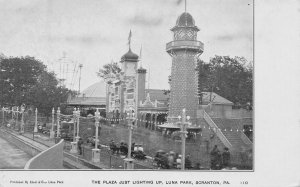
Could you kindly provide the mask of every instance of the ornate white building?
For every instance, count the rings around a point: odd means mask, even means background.
[[[129,46],[129,51],[121,57],[120,64],[121,62],[121,71],[118,75],[111,77],[109,81],[107,81],[106,106],[107,116],[109,118],[113,118],[116,123],[118,123],[127,116],[126,115],[130,110],[135,113],[135,117],[137,118],[138,125],[149,127],[148,123],[154,124],[154,122],[158,122],[157,118],[162,114],[166,115],[168,108],[168,95],[165,94],[164,90],[152,89],[145,89],[146,81],[146,75],[147,71],[143,68],[138,66],[139,56],[132,52],[131,48]],[[155,128],[153,125],[150,128]]]

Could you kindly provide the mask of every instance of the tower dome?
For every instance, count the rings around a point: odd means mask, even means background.
[[[139,56],[131,51],[130,47],[129,50],[129,51],[121,57],[121,62],[126,61],[138,61]]]
[[[181,14],[178,18],[176,22],[176,26],[179,27],[193,27],[195,26],[195,22],[192,16],[190,16],[192,15],[186,12],[185,12]]]

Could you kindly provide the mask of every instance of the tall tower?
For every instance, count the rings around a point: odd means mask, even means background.
[[[183,108],[186,108],[186,114],[191,117],[192,122],[196,122],[196,112],[198,103],[197,96],[197,74],[195,70],[196,66],[196,58],[202,54],[204,47],[203,43],[197,40],[197,33],[199,30],[197,26],[195,26],[195,22],[192,16],[188,13],[184,11],[178,18],[176,22],[176,26],[170,30],[174,32],[174,36],[173,41],[166,44],[166,50],[172,58],[171,79],[170,85],[171,87],[169,111],[169,122],[173,122],[172,118],[180,116]]]
[[[132,52],[130,47],[129,46],[129,51],[125,54],[122,57],[120,62],[122,63],[122,81],[124,81],[125,85],[120,89],[121,95],[121,113],[126,111],[130,108],[136,108],[136,93],[137,95],[136,85],[137,71],[139,56]]]
[[[138,97],[137,102],[140,103],[140,101],[144,101],[146,97],[145,89],[146,77],[147,70],[141,67],[137,70],[138,75],[137,73],[138,81],[137,80],[138,85]]]

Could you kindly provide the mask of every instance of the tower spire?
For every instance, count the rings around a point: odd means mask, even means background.
[[[187,1],[185,0],[185,13],[186,13]]]

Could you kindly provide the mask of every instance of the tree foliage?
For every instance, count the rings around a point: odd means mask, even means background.
[[[37,107],[39,111],[47,115],[51,114],[52,107],[56,107],[67,100],[68,95],[73,93],[73,92],[63,87],[59,86],[58,81],[53,72],[48,72],[45,65],[40,61],[32,57],[12,57],[8,58],[3,58],[1,61],[1,73],[0,77],[1,93],[1,105],[14,106],[20,106],[21,104],[25,104],[30,106]]]
[[[110,80],[107,80],[113,77],[116,77],[118,73],[119,74],[121,72],[121,68],[119,66],[117,62],[110,62],[112,63],[105,64],[101,70],[100,68],[98,73],[97,71],[97,75],[101,78],[108,81]]]
[[[231,101],[237,106],[245,106],[249,103],[252,103],[253,91],[253,78],[252,80],[253,69],[252,64],[247,62],[246,58],[240,57],[231,58],[228,56],[216,56],[211,58],[209,63],[206,63],[201,60],[198,60],[197,70],[199,73],[198,79],[199,78],[198,84],[199,92],[206,91],[210,92],[214,92]]]

